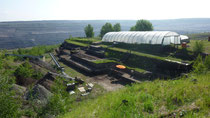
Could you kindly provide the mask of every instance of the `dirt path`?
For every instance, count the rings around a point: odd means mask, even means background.
[[[124,87],[124,85],[120,84],[116,78],[112,77],[111,77],[106,74],[107,75],[100,75],[88,78],[87,80],[90,82],[95,83],[101,86],[108,91],[113,91],[118,89]]]

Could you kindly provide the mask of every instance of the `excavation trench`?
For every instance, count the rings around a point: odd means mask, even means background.
[[[185,73],[189,71],[191,67],[191,65],[185,65],[181,63],[160,60],[148,58],[149,57],[139,57],[137,58],[142,58],[143,61],[150,61],[145,64],[151,63],[150,64],[152,69],[146,69],[150,71],[147,71],[139,72],[132,69],[127,69],[129,68],[121,69],[115,67],[120,63],[113,62],[101,63],[94,63],[93,61],[104,59],[100,50],[105,50],[101,48],[94,49],[94,47],[89,48],[83,47],[79,47],[75,45],[71,44],[67,44],[65,41],[64,45],[63,43],[60,48],[56,50],[59,61],[63,62],[66,65],[82,73],[90,78],[89,80],[93,82],[95,82],[102,86],[108,90],[114,90],[128,84],[134,83],[132,82],[140,83],[143,81],[148,81],[153,80],[157,78],[171,78],[175,77],[180,76],[181,73]],[[136,56],[132,55],[131,55],[130,59]],[[125,61],[125,63],[129,63],[126,60]],[[112,52],[115,53],[117,52]],[[117,87],[112,87],[115,86]]]

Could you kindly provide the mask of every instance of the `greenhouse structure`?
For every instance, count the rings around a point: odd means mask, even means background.
[[[134,44],[156,44],[165,45],[176,44],[180,44],[181,42],[181,38],[179,34],[175,32],[167,31],[124,31],[120,32],[109,32],[104,35],[102,39],[103,42],[120,42]]]

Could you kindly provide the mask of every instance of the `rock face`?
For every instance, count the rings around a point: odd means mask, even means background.
[[[55,76],[52,74],[48,72],[43,78],[39,80],[36,84],[39,84],[43,86],[48,90],[51,91],[51,89],[54,83],[53,81],[55,80],[56,76]]]
[[[27,92],[25,98],[27,100],[31,99],[36,101],[35,102],[41,105],[46,105],[49,99],[53,94],[44,87],[43,86],[38,84],[38,85],[35,86],[32,90]]]
[[[22,86],[16,85],[18,84],[13,84],[11,90],[14,90],[17,95],[24,95],[25,91],[26,93],[26,88]]]
[[[54,83],[53,81],[47,79],[40,84],[45,87],[47,90],[51,91],[51,89]]]

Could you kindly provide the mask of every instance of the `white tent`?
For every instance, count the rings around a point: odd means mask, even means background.
[[[165,45],[176,44],[180,44],[180,35],[175,32],[167,31],[124,31],[120,32],[110,32],[105,34],[102,39],[103,42],[121,42],[133,44],[160,44]]]
[[[190,38],[188,36],[184,35],[180,35],[181,42],[185,42],[189,43],[190,42]]]

